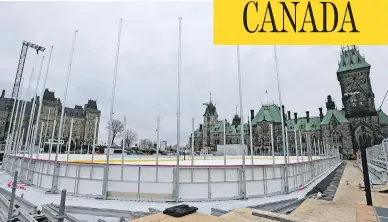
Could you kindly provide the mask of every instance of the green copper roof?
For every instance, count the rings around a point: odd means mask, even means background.
[[[347,123],[349,122],[341,112],[342,111],[336,110],[328,110],[328,111],[323,119],[321,123],[321,125],[328,124],[330,123],[330,121],[332,118],[334,116],[338,122],[343,123]]]
[[[223,121],[219,121],[214,127],[214,132],[223,132],[224,128],[224,122]],[[226,127],[228,127],[227,125]]]
[[[289,120],[286,121],[287,125],[287,131],[295,131],[293,130],[300,131],[315,131],[320,129],[320,118],[318,117],[311,117],[307,123],[307,118],[299,118],[295,124],[295,121],[293,119]]]
[[[378,113],[379,119],[379,123],[382,124],[388,124],[388,117],[381,109],[377,111]]]
[[[261,108],[252,121],[252,124],[256,124],[261,122],[266,121],[278,123],[282,122],[281,121],[281,115],[278,106],[274,105],[262,105],[262,107]]]
[[[226,133],[227,135],[240,134],[241,125],[228,125],[226,128]],[[244,124],[244,130],[247,130],[248,128],[248,124]]]
[[[348,46],[342,48],[341,56],[341,60],[339,64],[339,69],[338,67],[337,73],[362,68],[370,67],[370,64],[368,64],[363,56],[361,56],[359,50],[354,46]]]

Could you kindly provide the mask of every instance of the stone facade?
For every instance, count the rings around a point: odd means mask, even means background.
[[[336,147],[343,155],[350,155],[360,148],[359,139],[361,134],[366,134],[371,145],[380,143],[383,138],[388,138],[388,116],[380,109],[376,110],[373,91],[370,80],[370,66],[355,46],[341,47],[341,58],[337,72],[337,78],[341,87],[343,108],[338,109],[330,94],[326,99],[326,114],[323,113],[323,108],[319,108],[319,117],[310,117],[308,110],[303,118],[296,113],[292,119],[290,111],[285,112],[283,107],[273,104],[262,105],[258,113],[251,109],[250,120],[252,127],[252,139],[254,154],[270,154],[273,145],[275,153],[283,154],[282,131],[282,117],[284,121],[287,137],[287,141],[290,153],[295,155],[295,147],[298,146],[298,153],[301,145],[304,152],[327,149],[328,153]],[[194,133],[194,147],[197,152],[204,148],[215,151],[218,144],[224,144],[224,131],[226,134],[226,144],[241,144],[240,129],[241,125],[237,110],[231,124],[226,120],[218,120],[217,110],[211,99],[206,105],[203,122]],[[245,144],[250,145],[249,124],[243,124]],[[190,135],[190,145],[192,139],[192,135]]]
[[[74,144],[93,143],[95,121],[97,117],[97,132],[95,141],[97,144],[100,118],[101,113],[98,109],[96,101],[92,100],[89,100],[83,107],[78,105],[73,108],[65,107],[64,112],[64,120],[63,125],[62,138],[65,142],[69,140],[71,121],[73,119],[72,141]],[[46,89],[43,96],[42,106],[38,130],[38,134],[39,136],[43,125],[42,139],[46,142],[53,137],[57,139],[62,106],[60,99],[56,98],[54,92],[50,91]],[[5,98],[3,89],[3,92],[0,98],[0,138],[6,139],[8,129],[7,116],[11,115],[14,100],[9,98]],[[30,115],[32,108],[33,100],[27,102],[23,126],[21,128],[25,129],[23,140],[26,138]],[[38,113],[39,99],[37,99],[35,109]],[[20,113],[22,113],[21,107],[16,118],[19,119]],[[34,122],[36,122],[37,115],[35,113]]]

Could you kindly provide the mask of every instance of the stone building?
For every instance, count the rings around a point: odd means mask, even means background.
[[[254,154],[271,154],[272,143],[277,154],[283,154],[281,118],[284,118],[289,150],[291,154],[295,154],[295,145],[299,151],[302,143],[303,152],[307,152],[307,147],[317,151],[327,148],[329,153],[332,148],[338,148],[343,155],[351,155],[360,148],[360,139],[362,134],[367,136],[367,143],[371,145],[381,143],[383,138],[388,138],[388,116],[380,109],[376,109],[373,92],[370,80],[370,70],[371,66],[360,53],[358,48],[354,46],[342,47],[337,73],[337,78],[341,87],[343,108],[339,109],[329,94],[326,99],[326,112],[320,107],[318,117],[310,117],[308,110],[302,118],[295,112],[292,119],[290,111],[285,112],[285,107],[280,107],[275,104],[268,104],[262,105],[259,111],[255,114],[254,110],[251,110],[252,137]],[[211,99],[206,105],[203,122],[194,133],[194,146],[197,151],[205,147],[215,152],[217,144],[224,144],[224,132],[226,136],[226,144],[240,144],[240,134],[241,120],[236,111],[231,124],[225,119],[226,130],[224,131],[224,120],[218,120],[217,110]],[[249,131],[249,124],[244,124],[244,143],[250,146]],[[190,145],[192,137],[190,135]]]
[[[75,144],[82,144],[93,143],[94,130],[96,117],[97,119],[97,125],[96,144],[98,140],[99,121],[101,113],[98,109],[96,101],[92,100],[89,100],[84,106],[77,105],[73,108],[65,107],[64,112],[65,115],[62,132],[62,138],[65,142],[69,141],[71,121],[73,118],[72,142]],[[38,130],[38,134],[39,136],[43,125],[42,139],[46,142],[54,136],[54,140],[58,138],[58,131],[62,106],[60,99],[55,97],[55,93],[46,89],[43,96],[42,106]],[[5,98],[5,91],[3,90],[0,100],[0,137],[4,141],[7,135],[8,127],[7,118],[12,111],[13,104],[14,100],[10,98]],[[26,138],[30,115],[32,108],[33,100],[26,102],[25,116],[23,122],[24,135],[23,140]],[[39,97],[37,98],[35,109],[37,114],[39,103]],[[16,120],[18,120],[22,111],[20,107]],[[34,120],[34,124],[36,121],[37,115],[35,113]],[[19,106],[22,107],[22,101]]]

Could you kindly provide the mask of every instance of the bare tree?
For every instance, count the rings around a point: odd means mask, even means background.
[[[126,147],[130,147],[132,146],[134,142],[138,140],[138,133],[136,131],[129,129],[124,133],[125,149]]]
[[[151,140],[147,139],[140,139],[139,144],[140,148],[146,149],[150,149],[153,148],[153,142]]]
[[[112,134],[111,143],[111,145],[113,145],[115,138],[119,136],[124,130],[124,124],[119,120],[113,119],[112,122],[112,126],[109,125],[109,122],[107,126],[108,131],[110,130]]]

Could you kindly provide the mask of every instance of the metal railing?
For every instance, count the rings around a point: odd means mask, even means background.
[[[366,149],[368,165],[368,170],[380,179],[386,183],[388,182],[388,139],[384,139],[381,144]]]
[[[176,166],[172,165],[155,166],[110,164],[108,178],[104,178],[104,164],[76,163],[33,159],[20,156],[10,155],[7,168],[8,172],[21,171],[19,179],[23,182],[50,190],[54,187],[55,191],[66,189],[70,194],[80,196],[92,196],[101,197],[103,180],[106,179],[108,183],[108,197],[112,199],[120,199],[162,201],[188,201],[242,199],[249,197],[271,196],[285,193],[284,164],[267,165],[235,166],[180,166],[178,171]],[[331,156],[307,162],[288,164],[288,183],[289,191],[295,191],[304,187],[321,174],[338,165],[340,161],[338,156]]]

